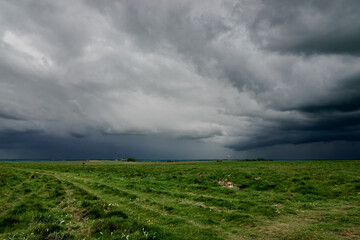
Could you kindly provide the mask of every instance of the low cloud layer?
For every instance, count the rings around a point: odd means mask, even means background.
[[[346,146],[347,157],[359,157],[360,115],[360,30],[358,26],[360,1],[279,1],[242,0],[206,1],[109,1],[75,1],[71,3],[48,1],[1,1],[0,7],[0,157],[42,157],[65,158],[134,156],[142,158],[217,158],[231,153],[237,158],[263,154],[267,157],[297,158],[297,153],[302,157],[342,158]],[[309,151],[315,146],[321,146],[321,154]],[[305,147],[308,155],[301,155]],[[285,151],[278,155],[282,146]]]

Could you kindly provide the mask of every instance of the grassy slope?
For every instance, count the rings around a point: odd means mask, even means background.
[[[220,162],[198,163],[164,163],[160,164],[105,162],[91,161],[84,164],[80,162],[34,163],[0,163],[0,239],[88,239],[92,238],[105,239],[289,239],[354,239],[360,237],[360,161],[268,162]],[[218,180],[226,180],[236,185],[240,190],[226,188],[218,184]]]

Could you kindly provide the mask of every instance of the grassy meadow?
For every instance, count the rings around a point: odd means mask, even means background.
[[[279,162],[247,162],[239,161],[175,163],[132,163],[107,161],[74,162],[0,163],[0,239],[169,239],[173,240],[178,239],[360,239],[360,161],[309,161]]]

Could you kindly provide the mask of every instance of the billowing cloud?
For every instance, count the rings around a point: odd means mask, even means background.
[[[284,53],[301,54],[341,54],[360,55],[360,31],[357,25],[359,21],[358,13],[360,9],[360,5],[358,1],[354,0],[340,0],[336,1],[316,0],[299,1],[293,0],[263,0],[254,2],[252,8],[248,8],[244,11],[244,4],[241,0],[236,6],[239,14],[239,18],[246,22],[253,40],[266,49],[277,51]]]
[[[206,1],[76,1],[72,3],[44,1],[2,1],[0,10],[0,130],[2,155],[58,157],[112,157],[125,155],[158,158],[174,157],[215,158],[234,151],[235,156],[246,157],[246,150],[257,149],[271,157],[268,148],[292,144],[315,144],[340,141],[357,143],[359,139],[360,98],[359,83],[360,75],[358,13],[360,5],[357,1],[252,1],[242,0]],[[353,147],[354,157],[360,153]]]

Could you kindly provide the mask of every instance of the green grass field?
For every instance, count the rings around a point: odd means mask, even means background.
[[[229,162],[157,163],[135,163],[90,161],[83,162],[11,163],[0,163],[0,239],[360,239],[360,161],[248,162]]]

